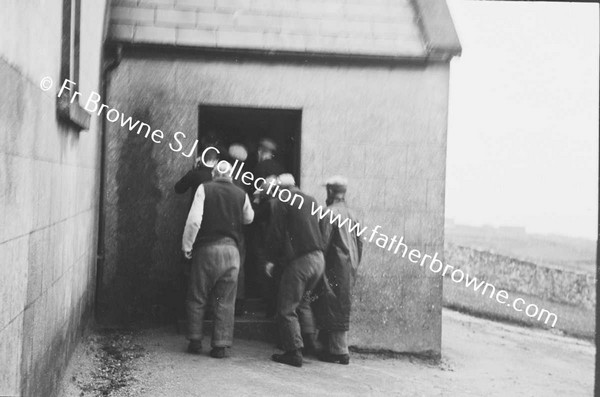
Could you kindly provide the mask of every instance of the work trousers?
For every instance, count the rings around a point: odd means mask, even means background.
[[[319,251],[312,251],[293,260],[284,268],[281,279],[278,299],[277,320],[279,328],[282,346],[285,351],[300,349],[304,347],[302,334],[314,334],[316,330],[313,316],[310,306],[310,294],[323,274],[325,268],[323,253]]]
[[[212,307],[214,314],[214,326],[211,343],[211,347],[230,347],[233,339],[234,313],[237,285],[237,280],[240,263],[239,250],[232,239],[223,239],[211,244],[202,246],[194,250],[193,255],[187,299],[188,329],[188,340],[201,340],[203,335],[203,322],[208,300],[211,299]]]
[[[237,292],[236,299],[241,300],[245,299],[245,272],[246,250],[246,242],[243,238],[239,245],[240,265],[238,275],[237,288]]]
[[[347,339],[347,331],[330,331],[329,334],[328,347],[330,353],[336,355],[349,354]]]

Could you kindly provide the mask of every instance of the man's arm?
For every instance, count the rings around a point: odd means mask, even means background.
[[[273,277],[273,271],[275,264],[281,265],[282,257],[287,257],[286,249],[289,244],[289,240],[287,236],[287,226],[286,222],[288,206],[277,200],[271,205],[271,211],[267,225],[264,238],[264,244],[265,272],[269,277]]]
[[[246,225],[252,223],[252,222],[254,218],[254,211],[252,207],[251,203],[247,194],[245,194],[245,199],[243,209],[243,224]]]
[[[319,221],[319,224],[324,244],[324,250],[326,253],[328,249],[331,241],[333,226],[329,220],[327,219],[329,218],[324,218]]]
[[[194,199],[187,218],[182,241],[182,249],[186,254],[191,253],[196,237],[201,225],[203,216],[205,193],[204,186],[200,184],[195,194]]]
[[[193,170],[189,171],[176,183],[174,188],[176,193],[181,194],[186,192],[191,186],[191,180]]]

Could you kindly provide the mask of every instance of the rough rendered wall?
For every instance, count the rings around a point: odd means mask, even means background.
[[[107,130],[109,142],[107,179],[113,187],[107,191],[107,260],[100,293],[107,317],[115,317],[123,302],[141,302],[121,315],[125,318],[147,304],[153,314],[160,310],[162,295],[176,271],[181,235],[189,198],[173,194],[173,184],[191,165],[191,160],[169,150],[168,143],[177,130],[195,138],[198,131],[198,104],[205,104],[302,109],[302,187],[324,204],[325,192],[319,185],[329,175],[340,173],[350,177],[348,202],[362,211],[367,227],[380,225],[383,233],[405,237],[405,242],[422,252],[443,254],[443,240],[448,80],[448,65],[411,66],[317,65],[200,59],[139,59],[126,57],[112,75],[108,104],[165,132],[165,143],[156,144],[112,123]],[[355,290],[351,343],[366,348],[438,354],[441,348],[441,278],[372,244],[368,244]]]
[[[56,122],[55,89],[45,92],[40,89],[40,79],[49,75],[57,85],[59,80],[62,1],[2,1],[0,45],[0,281],[0,361],[0,395],[51,396],[55,393],[55,386],[91,311],[94,295],[97,234],[100,129],[97,120],[93,119],[90,130],[79,133]],[[80,90],[87,92],[99,89],[100,53],[103,31],[105,1],[84,2],[82,8]]]

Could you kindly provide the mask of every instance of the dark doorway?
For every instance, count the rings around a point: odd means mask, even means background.
[[[225,152],[231,143],[240,143],[246,146],[248,153],[245,169],[252,171],[257,163],[257,154],[258,144],[261,138],[270,138],[278,145],[275,159],[282,165],[285,171],[294,175],[297,185],[300,186],[300,140],[302,111],[298,109],[284,109],[199,105],[199,155],[207,144],[220,146]],[[239,250],[245,258],[239,275],[238,302],[243,309],[236,308],[236,312],[249,313],[260,313],[266,311],[268,317],[273,310],[273,295],[277,288],[273,281],[265,278],[259,253],[262,235],[260,225],[255,222],[245,229],[246,246]]]
[[[199,110],[199,142],[204,142],[218,140],[221,145],[226,148],[233,143],[242,143],[248,150],[247,169],[252,170],[257,161],[257,149],[259,140],[265,136],[277,142],[278,149],[275,159],[283,166],[285,170],[294,176],[298,186],[300,186],[300,140],[302,111],[298,109],[282,109],[200,105]],[[199,154],[203,149],[199,146]]]

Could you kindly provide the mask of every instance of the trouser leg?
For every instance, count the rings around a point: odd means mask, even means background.
[[[307,301],[302,302],[305,293],[311,291],[316,285],[324,270],[324,265],[323,254],[319,250],[300,257],[290,263],[283,272],[280,284],[278,307],[278,320],[283,348],[287,351],[304,348],[299,320],[298,309],[300,307],[300,315],[305,321],[309,321],[307,328],[311,330],[311,334],[315,332],[310,305]]]
[[[237,290],[237,280],[240,262],[239,252],[236,247],[230,246],[218,247],[216,254],[219,266],[223,271],[214,286],[212,292],[214,312],[214,325],[212,339],[211,343],[212,347],[230,347],[233,341],[234,321],[235,302]]]
[[[240,244],[239,251],[239,255],[240,259],[239,260],[240,264],[239,269],[237,280],[237,288],[236,299],[243,300],[245,297],[245,271],[246,249],[246,243],[243,239]]]
[[[315,323],[313,313],[308,300],[305,295],[298,306],[297,311],[299,321],[302,334],[312,334],[316,333]]]
[[[209,274],[205,270],[204,262],[205,258],[203,251],[195,252],[191,266],[186,302],[188,326],[188,339],[193,340],[198,340],[202,339],[203,333],[203,321],[212,281]]]
[[[307,259],[309,261],[311,270],[308,275],[305,287],[305,292],[302,300],[297,310],[299,317],[301,328],[303,334],[316,334],[315,318],[311,306],[311,299],[313,298],[312,291],[314,290],[322,276],[324,271],[324,262],[323,255],[319,252],[317,253],[311,253]]]
[[[336,355],[349,354],[348,346],[347,341],[347,331],[331,331],[329,334],[329,353]]]
[[[278,304],[277,317],[283,349],[286,351],[301,349],[303,346],[300,327],[296,310],[302,298],[304,291],[304,282],[299,275],[297,269],[291,264],[283,271],[280,287]]]

